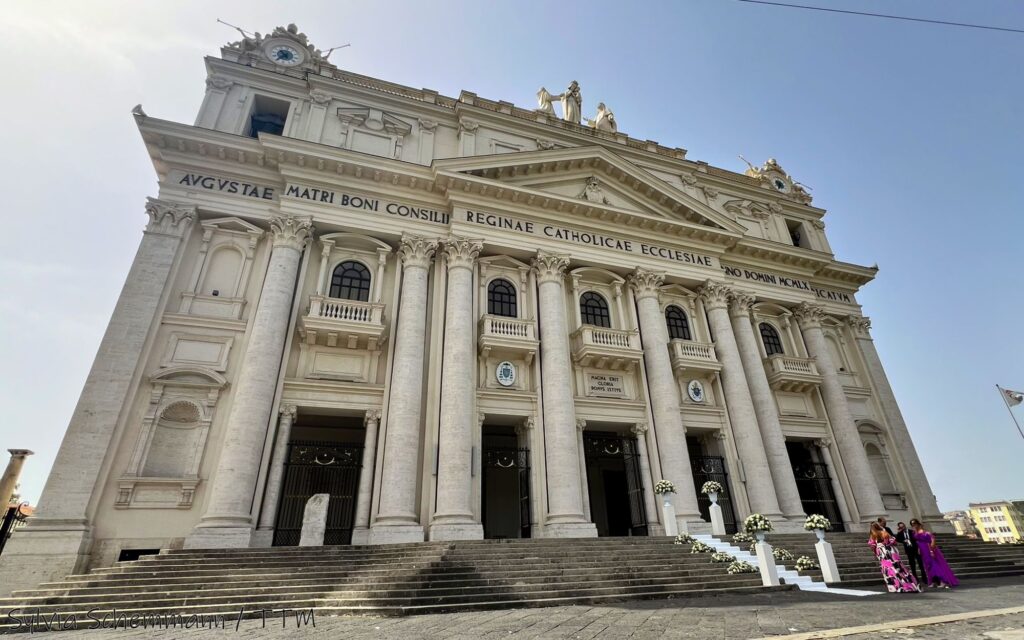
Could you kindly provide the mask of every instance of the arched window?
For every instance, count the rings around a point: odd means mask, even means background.
[[[489,282],[487,290],[487,304],[488,314],[514,318],[518,316],[517,309],[517,300],[516,291],[514,287],[509,281],[499,278]]]
[[[776,329],[770,323],[760,323],[759,329],[766,354],[769,356],[775,354],[784,354],[784,350],[782,344],[781,339]]]
[[[865,452],[879,491],[883,493],[891,493],[895,491],[893,480],[884,456],[879,448],[874,444],[869,442],[865,444]]]
[[[589,291],[583,294],[580,298],[580,306],[582,323],[610,329],[611,324],[608,304],[604,297],[595,292]]]
[[[329,293],[330,297],[365,302],[369,302],[371,277],[368,269],[358,261],[345,261],[338,265],[333,271]]]
[[[691,332],[686,314],[681,308],[675,305],[669,305],[665,311],[665,316],[669,337],[671,339],[675,339],[692,340]]]

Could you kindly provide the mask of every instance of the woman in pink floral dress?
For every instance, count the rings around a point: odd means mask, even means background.
[[[890,536],[878,523],[871,523],[869,543],[879,561],[883,580],[889,592],[921,592],[914,577],[905,567],[902,563],[897,548],[897,543],[894,537]]]

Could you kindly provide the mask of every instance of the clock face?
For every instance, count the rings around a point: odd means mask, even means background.
[[[290,67],[301,64],[304,60],[304,56],[300,50],[288,44],[278,44],[271,47],[267,52],[267,54],[271,61],[278,65]]]
[[[508,361],[501,361],[496,368],[496,378],[498,383],[502,386],[509,387],[515,384],[516,376],[516,370],[514,365]]]
[[[787,184],[782,179],[778,178],[774,178],[773,183],[776,189],[784,193],[787,189]]]
[[[692,380],[687,386],[687,391],[688,395],[693,402],[702,403],[705,399],[705,393],[703,385],[700,380]]]

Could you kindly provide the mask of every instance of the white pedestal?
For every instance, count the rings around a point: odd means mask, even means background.
[[[330,494],[322,493],[311,496],[307,501],[305,506],[299,544],[300,547],[315,546],[323,546],[325,537]]]
[[[712,530],[712,534],[718,536],[722,536],[726,535],[723,513],[721,507],[714,501],[710,506],[709,510]]]
[[[674,538],[679,534],[676,518],[675,510],[670,498],[664,500],[662,510],[666,535]]]
[[[766,542],[757,542],[755,546],[757,559],[763,586],[776,586],[780,584],[777,569],[773,555],[773,550],[770,544]]]
[[[822,574],[824,580],[826,584],[840,582],[840,578],[833,552],[831,544],[821,539],[815,545],[818,561]]]

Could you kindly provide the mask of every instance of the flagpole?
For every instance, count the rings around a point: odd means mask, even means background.
[[[1008,402],[1006,393],[1003,391],[1005,391],[1000,385],[996,384],[997,389],[1000,395],[1004,401],[1004,403],[1014,422],[1022,438],[1024,438],[1024,430],[1022,430],[1021,426],[1011,408]]]

